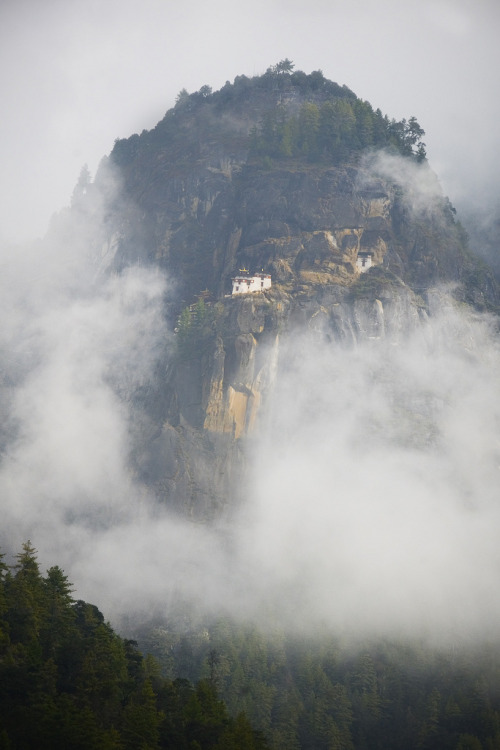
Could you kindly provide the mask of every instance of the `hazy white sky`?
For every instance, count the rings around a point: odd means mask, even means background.
[[[425,130],[429,157],[452,201],[459,202],[466,195],[483,202],[484,189],[498,184],[500,45],[500,3],[496,0],[348,0],[257,0],[243,3],[238,0],[85,0],[4,0],[0,5],[0,86],[2,94],[2,116],[0,120],[0,238],[25,239],[44,234],[50,215],[68,203],[81,167],[87,162],[93,175],[102,156],[111,150],[114,140],[153,127],[174,102],[177,92],[184,87],[193,92],[206,83],[216,89],[239,74],[262,74],[268,66],[287,56],[304,72],[321,69],[328,78],[350,87],[355,93],[393,118],[415,115]]]

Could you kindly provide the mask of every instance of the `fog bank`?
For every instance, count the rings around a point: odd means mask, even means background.
[[[500,606],[494,595],[500,562],[498,485],[500,461],[500,352],[493,322],[447,304],[443,295],[439,311],[406,341],[374,340],[350,347],[321,343],[309,337],[282,344],[277,385],[261,422],[261,432],[251,454],[246,504],[228,520],[215,526],[196,525],[157,505],[129,471],[128,457],[131,447],[131,393],[152,376],[157,355],[168,336],[160,315],[166,280],[141,269],[130,269],[120,277],[111,277],[84,298],[61,300],[33,318],[26,309],[22,335],[14,340],[19,352],[34,339],[36,354],[18,384],[5,385],[10,397],[0,479],[3,502],[2,546],[15,550],[29,537],[38,550],[42,566],[60,564],[75,584],[77,596],[94,602],[117,624],[123,615],[166,615],[171,602],[179,597],[212,613],[224,613],[306,631],[320,623],[342,632],[455,638],[490,635],[499,626]]]
[[[498,625],[500,608],[494,593],[500,561],[498,546],[500,445],[499,350],[497,338],[488,321],[446,306],[406,341],[369,341],[353,348],[317,345],[307,339],[294,346],[290,366],[276,393],[271,427],[258,454],[251,506],[240,541],[254,567],[257,597],[279,604],[294,622],[304,625],[316,618],[349,632],[459,637],[464,635],[493,633]]]
[[[111,263],[114,234],[107,222],[106,200],[116,195],[113,175],[109,173],[102,192],[90,187],[90,199],[59,215],[45,242],[23,248],[2,248],[0,366],[2,528],[0,547],[13,555],[28,537],[38,550],[41,569],[60,564],[76,587],[76,596],[97,604],[116,625],[126,617],[164,616],[179,598],[210,614],[226,614],[308,632],[320,624],[337,631],[373,635],[427,636],[436,639],[491,636],[500,625],[500,605],[494,594],[499,570],[500,356],[497,321],[456,305],[444,289],[432,292],[430,310],[411,335],[369,340],[350,346],[296,333],[281,342],[275,389],[261,411],[259,432],[251,438],[245,504],[213,525],[196,524],[173,514],[155,500],[131,469],[137,394],[155,385],[158,370],[174,354],[175,340],[164,319],[164,304],[176,290],[171,280],[155,270],[132,266],[120,274],[102,271]],[[429,212],[441,196],[432,172],[411,166],[400,173],[401,160],[379,156],[369,168],[404,185],[416,212]]]

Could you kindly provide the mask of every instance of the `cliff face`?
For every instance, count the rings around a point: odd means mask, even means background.
[[[163,501],[194,518],[206,519],[231,508],[239,502],[244,479],[248,450],[259,430],[287,365],[282,356],[282,346],[289,348],[305,334],[319,347],[330,346],[336,341],[349,346],[386,339],[397,345],[419,327],[428,314],[423,300],[406,285],[394,277],[389,280],[375,268],[370,273],[370,283],[358,288],[356,294],[340,285],[326,284],[314,289],[285,291],[277,285],[268,292],[227,298],[217,304],[217,318],[212,318],[210,305],[206,305],[210,322],[197,339],[194,332],[193,348],[176,357],[157,382],[157,392],[150,396],[150,421],[147,429],[140,432],[136,465],[141,477]],[[169,401],[162,410],[166,393]]]
[[[450,203],[442,196],[430,168],[407,157],[352,155],[343,160],[266,159],[251,151],[251,137],[269,106],[276,106],[276,91],[223,108],[203,99],[175,109],[152,131],[116,144],[110,160],[119,171],[126,210],[118,202],[110,213],[115,270],[132,263],[158,264],[176,284],[177,301],[165,311],[174,325],[183,307],[192,306],[177,334],[178,350],[159,376],[155,392],[149,395],[138,431],[134,459],[137,471],[162,500],[197,518],[209,518],[237,499],[245,464],[245,446],[255,431],[268,400],[280,377],[280,343],[305,330],[322,345],[334,340],[352,344],[368,339],[401,340],[428,315],[427,291],[441,282],[455,285],[457,297],[480,308],[495,309],[500,298],[493,277],[470,254]],[[242,267],[271,274],[274,286],[267,292],[230,298],[231,279]],[[289,90],[286,98],[293,111],[317,96]],[[193,304],[202,291],[205,302],[194,311]],[[363,258],[372,266],[366,271],[360,266]]]
[[[357,281],[359,273],[356,263],[361,254],[369,254],[373,264],[391,270],[407,282],[420,288],[443,281],[461,281],[467,258],[460,229],[444,199],[441,206],[415,216],[409,192],[402,192],[395,183],[377,176],[363,165],[332,167],[299,164],[267,170],[257,165],[238,162],[228,156],[210,160],[187,177],[151,175],[156,190],[134,197],[135,217],[120,217],[117,265],[140,261],[157,263],[174,277],[186,302],[191,302],[200,291],[207,289],[217,298],[230,291],[230,281],[240,268],[263,269],[273,275],[273,281],[292,289],[335,283],[349,285]]]

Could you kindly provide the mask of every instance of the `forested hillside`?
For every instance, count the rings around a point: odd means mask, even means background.
[[[134,641],[123,639],[116,634],[95,605],[72,599],[72,587],[63,571],[57,566],[50,568],[44,577],[40,573],[35,550],[28,541],[17,556],[17,563],[9,569],[2,561],[0,572],[0,749],[7,750],[158,750],[204,749],[233,750],[267,748],[264,739],[253,730],[243,714],[230,718],[226,707],[217,695],[213,681],[205,678],[194,685],[184,679],[166,680],[161,677],[159,667],[151,657],[143,659]]]
[[[172,159],[178,159],[178,168],[186,167],[189,160],[205,155],[207,144],[225,140],[226,146],[249,149],[250,158],[269,157],[277,159],[300,158],[325,164],[338,164],[357,156],[367,148],[381,149],[388,148],[404,156],[413,156],[420,162],[427,156],[422,138],[426,134],[414,115],[399,121],[382,114],[380,109],[374,110],[370,103],[359,98],[348,88],[326,79],[320,70],[307,74],[302,71],[293,71],[293,63],[282,61],[260,76],[238,76],[232,84],[228,81],[219,91],[213,92],[207,85],[191,95],[184,88],[177,97],[176,106],[168,112],[153,130],[116,141],[111,157],[118,166],[126,166],[153,148],[159,148]],[[263,165],[270,167],[272,163],[268,159]]]
[[[187,625],[186,613],[180,614],[184,632],[166,623],[145,633],[142,645],[149,655],[144,659],[134,641],[119,637],[94,605],[72,598],[72,587],[62,570],[55,565],[42,577],[34,548],[27,542],[12,568],[2,563],[0,589],[0,749],[87,749],[252,750],[268,748],[295,750],[367,749],[486,750],[500,749],[500,657],[495,646],[437,649],[406,643],[348,643],[324,632],[313,637],[291,636],[277,630],[271,634],[224,618]]]
[[[264,631],[253,625],[242,626],[226,617],[211,623],[207,621],[179,629],[179,620],[172,616],[171,620],[145,633],[140,639],[144,649],[155,654],[167,675],[182,674],[194,681],[207,672],[207,664],[231,712],[245,711],[254,726],[262,730],[274,748],[292,750],[402,750],[492,750],[500,748],[500,655],[497,643],[477,645],[452,644],[436,647],[424,642],[388,639],[352,642],[323,630],[313,635],[290,635],[278,629]]]

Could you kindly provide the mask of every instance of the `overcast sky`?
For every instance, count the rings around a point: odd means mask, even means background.
[[[288,56],[304,72],[320,69],[330,79],[348,86],[359,96],[395,119],[415,115],[426,131],[427,154],[452,201],[460,203],[466,195],[480,203],[485,200],[485,191],[498,184],[500,48],[500,3],[496,0],[258,0],[243,3],[238,0],[69,0],[2,0],[0,7],[0,86],[2,94],[2,115],[0,121],[0,238],[21,240],[44,234],[50,215],[68,203],[82,165],[86,164],[94,175],[101,157],[110,152],[115,139],[151,128],[174,103],[176,94],[185,86],[191,93],[206,83],[216,89],[236,76],[261,74],[270,65]]]

